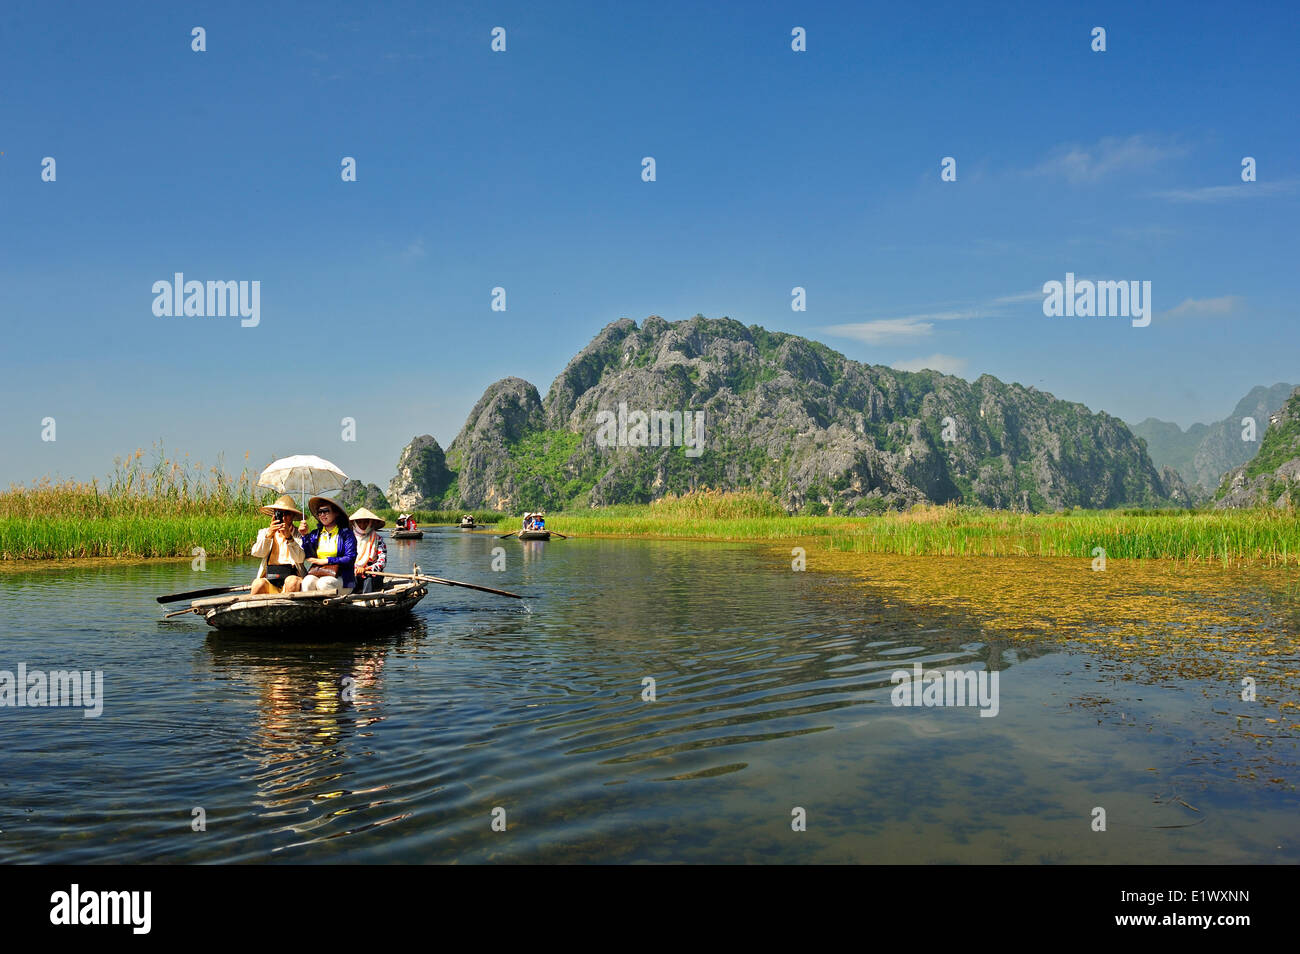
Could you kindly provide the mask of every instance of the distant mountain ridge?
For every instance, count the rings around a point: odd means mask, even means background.
[[[1255,506],[1294,507],[1297,501],[1297,488],[1300,484],[1300,388],[1296,388],[1278,411],[1271,415],[1258,452],[1249,463],[1234,469],[1225,476],[1216,494],[1215,507],[1220,508],[1250,507]]]
[[[1293,391],[1295,385],[1279,383],[1271,386],[1257,386],[1241,399],[1228,417],[1212,424],[1195,423],[1184,432],[1177,424],[1150,418],[1130,427],[1134,434],[1146,441],[1148,453],[1156,467],[1170,467],[1177,471],[1191,489],[1204,497],[1219,486],[1226,472],[1249,462],[1260,448],[1270,416],[1279,410]],[[1243,421],[1246,417],[1255,421],[1255,441],[1243,440]]]
[[[598,506],[648,500],[697,488],[764,490],[777,495],[793,513],[868,513],[923,502],[962,501],[1019,510],[1187,503],[1188,491],[1175,471],[1158,472],[1140,441],[1119,419],[986,374],[972,382],[931,371],[909,372],[855,362],[819,343],[722,318],[670,322],[653,315],[640,325],[625,318],[607,325],[562,371],[543,400],[534,385],[516,377],[489,386],[446,453],[426,434],[405,449],[388,496],[398,508],[491,508],[508,510]],[[637,415],[704,412],[704,438],[694,457],[682,443],[646,441]],[[609,415],[618,412],[620,446],[609,446]]]

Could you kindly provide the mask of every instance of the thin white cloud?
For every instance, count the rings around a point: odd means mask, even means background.
[[[1243,302],[1242,297],[1229,295],[1220,297],[1199,300],[1188,298],[1178,305],[1164,313],[1163,317],[1181,317],[1198,316],[1221,317],[1230,316],[1239,309]]]
[[[1042,291],[1015,294],[994,299],[988,305],[958,310],[941,311],[827,326],[820,329],[823,334],[856,340],[871,345],[885,345],[902,341],[915,340],[932,336],[937,322],[965,320],[987,317],[999,317],[1001,313],[996,306],[1042,299]]]
[[[1031,174],[1063,177],[1073,183],[1091,183],[1121,171],[1150,167],[1168,159],[1185,154],[1185,147],[1155,142],[1139,133],[1125,138],[1105,137],[1093,144],[1065,144],[1058,146],[1046,160],[1030,170]]]
[[[886,344],[899,340],[910,340],[932,336],[936,322],[945,321],[964,320],[988,315],[989,311],[977,310],[937,312],[829,326],[821,329],[823,333],[838,337],[849,338],[873,345]]]
[[[1176,202],[1217,202],[1292,194],[1296,192],[1297,180],[1289,179],[1266,182],[1241,183],[1188,189],[1167,190],[1151,193],[1154,197]]]
[[[824,328],[824,332],[833,336],[857,340],[870,345],[888,344],[900,340],[908,340],[931,336],[934,326],[933,322],[907,318],[894,318],[835,325]]]
[[[402,261],[413,261],[424,257],[426,252],[423,238],[415,238],[400,254]]]
[[[898,362],[892,365],[895,370],[908,371],[933,370],[945,374],[951,374],[956,375],[962,373],[968,364],[967,359],[945,354],[937,353],[929,356]]]
[[[1148,242],[1165,240],[1176,236],[1180,234],[1179,230],[1165,226],[1153,224],[1138,226],[1119,226],[1114,228],[1113,233],[1117,236],[1127,240]]]
[[[993,299],[993,304],[1009,304],[1040,300],[1044,297],[1041,290],[1033,290],[1031,291],[1014,294]]]

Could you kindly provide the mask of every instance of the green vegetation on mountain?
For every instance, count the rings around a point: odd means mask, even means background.
[[[1279,383],[1269,387],[1257,386],[1244,396],[1225,419],[1209,424],[1195,423],[1184,432],[1177,424],[1150,418],[1130,427],[1134,434],[1145,441],[1149,455],[1157,467],[1170,467],[1177,472],[1198,497],[1205,498],[1230,470],[1250,462],[1260,448],[1269,419],[1285,402],[1293,390],[1293,385]]]
[[[637,504],[702,488],[764,491],[794,513],[869,514],[926,502],[955,502],[1022,511],[1186,504],[1191,498],[1177,474],[1158,472],[1141,443],[1121,420],[985,374],[973,382],[932,371],[908,372],[853,361],[820,343],[724,318],[669,322],[653,315],[639,326],[628,318],[609,324],[568,364],[542,399],[533,384],[509,377],[488,387],[446,453],[444,469],[413,467],[413,454],[429,451],[428,436],[404,450],[389,496],[396,507],[518,509]],[[639,432],[636,415],[679,414],[670,424],[653,417]],[[619,415],[613,442],[600,425],[606,415]],[[703,416],[703,436],[696,432],[697,413]]]
[[[1282,407],[1270,419],[1258,452],[1249,464],[1236,468],[1225,476],[1215,496],[1215,506],[1222,508],[1268,506],[1294,508],[1297,496],[1295,488],[1300,479],[1300,388],[1297,388]]]

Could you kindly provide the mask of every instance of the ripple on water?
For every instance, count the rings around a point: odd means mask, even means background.
[[[491,538],[434,534],[393,554],[400,570],[416,559],[447,574],[527,594],[525,607],[456,589],[430,595],[409,627],[347,643],[272,643],[211,633],[199,620],[159,624],[153,594],[194,588],[187,563],[108,569],[72,568],[6,577],[11,590],[34,609],[7,622],[2,669],[14,663],[104,670],[105,710],[98,720],[64,710],[9,710],[0,721],[6,773],[0,784],[0,861],[392,861],[597,860],[828,861],[1251,860],[1273,856],[1285,810],[1275,793],[1298,781],[1294,740],[1271,745],[1268,768],[1243,756],[1239,738],[1218,729],[1240,717],[1239,707],[1206,695],[1202,683],[1145,686],[1049,643],[1018,640],[958,605],[901,606],[838,580],[788,572],[788,564],[746,547],[577,540],[531,548],[500,574],[489,574]],[[894,708],[891,675],[914,665],[1002,670],[1002,712],[986,720],[975,711]],[[1110,797],[1112,824],[1132,837],[1105,843],[1075,838],[1079,810]],[[818,822],[793,843],[788,836],[791,806],[803,805]],[[239,580],[248,568],[210,564],[210,586]],[[1225,633],[1247,630],[1250,620],[1229,613],[1213,623]],[[1243,771],[1274,771],[1282,785],[1249,782]],[[1198,849],[1169,840],[1195,824]],[[506,812],[508,836],[491,829],[494,809]],[[206,813],[206,832],[191,828],[196,807]]]

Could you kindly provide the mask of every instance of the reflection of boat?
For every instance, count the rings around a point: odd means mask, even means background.
[[[424,534],[422,530],[395,530],[391,532],[390,536],[395,539],[422,539]]]
[[[333,594],[305,593],[228,597],[193,601],[190,609],[203,616],[210,626],[222,629],[282,630],[326,624],[345,637],[365,634],[354,627],[370,628],[405,616],[427,595],[427,587],[423,583],[409,582],[379,592],[339,597]]]
[[[517,535],[520,540],[549,540],[551,536],[550,530],[520,530]]]

